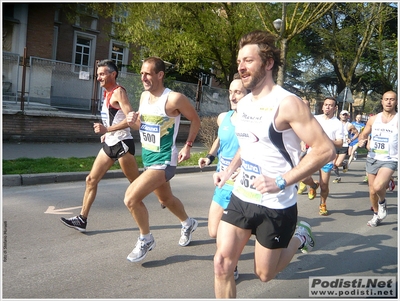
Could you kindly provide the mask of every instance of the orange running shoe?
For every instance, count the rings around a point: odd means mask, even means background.
[[[328,212],[326,208],[326,204],[321,204],[319,207],[319,214],[323,216],[327,216],[328,214]]]
[[[319,187],[319,182],[314,182],[316,186],[315,188],[314,188],[310,186],[308,194],[309,200],[313,200],[316,196],[316,191]]]

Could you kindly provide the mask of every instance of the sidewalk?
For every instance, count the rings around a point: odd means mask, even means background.
[[[50,143],[2,142],[2,160],[11,160],[21,158],[30,158],[35,159],[48,157],[61,158],[68,158],[72,157],[81,158],[96,156],[101,148],[101,143]],[[2,175],[2,186],[17,186],[34,185],[56,183],[76,181],[85,181],[88,171],[83,172],[51,173],[41,174],[7,175]],[[105,174],[104,179],[117,178],[121,178],[125,177],[121,170],[110,170]],[[183,166],[177,168],[176,174],[181,173],[196,172],[200,171],[198,166]],[[206,147],[200,143],[195,143],[192,149],[192,153],[207,151]],[[141,155],[141,147],[140,143],[135,143],[135,149],[136,155]],[[211,165],[202,170],[209,171],[215,170],[216,165]],[[178,151],[182,148],[185,143],[177,143]]]
[[[30,158],[35,159],[47,157],[60,158],[68,158],[73,157],[82,158],[96,156],[101,148],[101,143],[100,142],[76,143],[40,143],[18,142],[3,142],[2,145],[3,152],[2,153],[2,160],[12,160],[20,158]],[[207,151],[206,147],[200,143],[194,143],[192,150],[192,153]],[[135,155],[141,155],[141,145],[138,141],[135,145]],[[184,143],[176,143],[179,151],[184,145]]]

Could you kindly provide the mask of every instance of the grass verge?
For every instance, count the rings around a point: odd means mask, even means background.
[[[21,158],[13,160],[3,160],[3,175],[20,174],[54,173],[63,172],[79,172],[90,171],[90,170],[96,157],[78,158],[74,157],[68,158],[59,158],[48,157],[37,159]],[[198,166],[198,158],[207,156],[207,152],[200,152],[198,153],[192,153],[190,159],[179,164],[178,166]],[[141,156],[135,156],[138,164],[139,168],[143,168],[143,165]],[[110,170],[116,170],[121,169],[117,160],[116,163],[112,166]],[[359,148],[357,153],[362,154],[367,152],[365,148]],[[218,163],[218,159],[215,159],[214,164]]]
[[[3,175],[20,174],[54,173],[63,172],[79,172],[90,171],[90,170],[96,157],[78,158],[74,157],[68,158],[59,158],[48,157],[44,158],[36,159],[25,158],[21,158],[13,160],[3,160]],[[200,152],[198,153],[192,153],[190,159],[179,164],[178,166],[198,166],[198,158],[207,156],[207,152]],[[141,156],[135,156],[138,164],[139,168],[143,168],[143,165]],[[117,160],[110,170],[116,170],[121,169]]]

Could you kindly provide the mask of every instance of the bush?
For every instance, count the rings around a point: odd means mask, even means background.
[[[201,124],[198,136],[201,143],[202,143],[208,148],[206,149],[210,149],[213,143],[217,137],[218,133],[217,116],[206,116],[201,118]]]

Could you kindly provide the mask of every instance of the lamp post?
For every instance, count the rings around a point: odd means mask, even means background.
[[[283,23],[282,19],[277,19],[273,21],[273,25],[275,29],[279,32],[279,37],[281,37],[281,35],[282,31],[281,33],[282,21]]]
[[[276,30],[279,34],[278,35],[278,39],[276,39],[280,42],[280,46],[281,52],[280,57],[282,64],[279,68],[277,77],[277,81],[276,81],[278,85],[283,86],[284,80],[284,76],[286,60],[287,45],[288,41],[285,37],[286,26],[285,22],[286,12],[286,3],[282,3],[282,19],[279,18],[273,21],[273,25]]]

